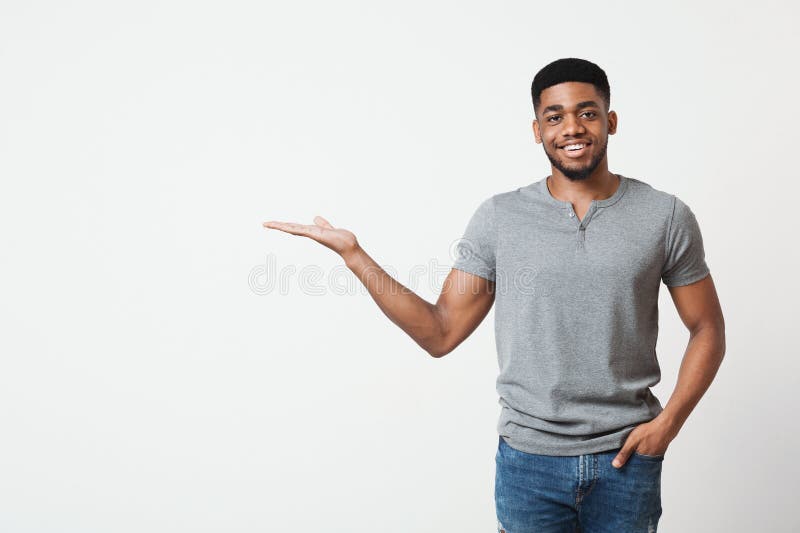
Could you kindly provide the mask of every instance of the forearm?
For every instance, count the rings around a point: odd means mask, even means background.
[[[677,434],[712,382],[724,357],[725,349],[724,327],[720,325],[701,328],[694,332],[691,336],[681,364],[675,389],[668,402],[657,419],[667,425],[673,435]]]
[[[435,305],[424,300],[390,276],[362,249],[362,248],[358,247],[343,256],[346,265],[358,278],[368,290],[373,299],[386,316],[431,355],[437,355],[442,349],[443,328]]]

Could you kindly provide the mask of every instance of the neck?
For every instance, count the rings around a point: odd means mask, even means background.
[[[552,196],[558,200],[573,202],[587,202],[609,198],[615,193],[621,180],[604,165],[599,165],[586,179],[574,181],[568,178],[557,169],[552,168],[552,173],[547,180],[547,184]]]

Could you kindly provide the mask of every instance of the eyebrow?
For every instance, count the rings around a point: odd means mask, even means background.
[[[576,105],[576,109],[582,109],[586,107],[600,107],[596,101],[590,100],[581,102]],[[547,106],[542,112],[542,116],[543,115],[549,112],[560,111],[564,110],[564,106],[559,104]]]

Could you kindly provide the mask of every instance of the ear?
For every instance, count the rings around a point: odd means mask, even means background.
[[[617,124],[618,118],[616,112],[612,110],[608,114],[608,134],[611,135],[615,134],[617,129]]]
[[[538,121],[534,118],[532,125],[536,144],[541,144],[542,142],[541,134]]]

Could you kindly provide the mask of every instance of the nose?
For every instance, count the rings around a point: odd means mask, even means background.
[[[564,119],[562,132],[566,136],[574,136],[585,132],[585,129],[582,123],[575,116],[571,114],[567,114]]]

